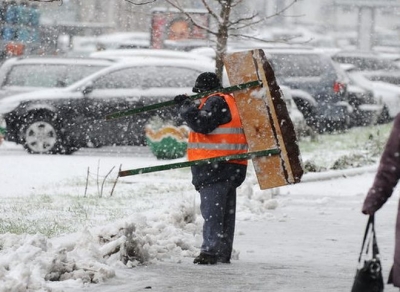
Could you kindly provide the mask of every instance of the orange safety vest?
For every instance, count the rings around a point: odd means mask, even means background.
[[[234,98],[230,94],[217,93],[212,95],[217,95],[223,97],[228,105],[232,118],[230,122],[219,126],[211,132],[207,134],[198,133],[198,132],[191,131],[189,135],[187,154],[189,161],[236,154],[247,153],[248,147],[246,138],[243,131],[242,125]],[[247,165],[247,160],[231,160],[228,162]],[[200,110],[202,108],[208,97],[204,97],[201,101],[199,108]]]

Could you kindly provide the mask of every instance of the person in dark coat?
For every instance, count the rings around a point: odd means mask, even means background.
[[[247,160],[237,160],[231,161],[217,162],[193,166],[191,168],[193,185],[200,194],[201,201],[200,210],[204,219],[203,232],[203,241],[200,254],[194,260],[194,264],[203,264],[230,263],[234,238],[236,205],[236,190],[245,180],[247,168]],[[179,107],[179,114],[191,129],[189,137],[187,154],[189,161],[242,153],[247,152],[247,143],[233,96],[217,92],[194,102],[186,95],[179,95],[174,98]],[[218,76],[211,72],[204,72],[197,77],[193,91],[198,93],[222,88]]]
[[[373,215],[378,210],[382,207],[392,194],[400,178],[400,114],[398,114],[394,120],[393,126],[391,132],[380,160],[380,163],[372,186],[369,190],[362,207],[362,213],[369,215]],[[388,283],[392,284],[396,287],[400,287],[400,212],[398,212],[396,226],[394,262],[391,271],[390,271]]]

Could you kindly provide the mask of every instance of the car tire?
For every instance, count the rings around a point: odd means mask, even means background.
[[[63,138],[62,133],[58,127],[56,120],[50,114],[35,114],[27,117],[21,132],[21,138],[24,147],[30,154],[70,154],[77,150],[66,144]]]

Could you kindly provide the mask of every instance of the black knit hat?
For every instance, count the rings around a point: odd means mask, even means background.
[[[194,92],[198,93],[212,90],[222,88],[221,83],[219,79],[215,73],[209,72],[204,72],[199,75],[196,80],[195,85],[192,90]]]

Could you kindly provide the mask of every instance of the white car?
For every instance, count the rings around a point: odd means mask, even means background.
[[[345,65],[341,64],[341,67],[345,69],[348,73],[351,78],[356,84],[362,88],[365,88],[372,91],[375,99],[378,105],[383,105],[381,113],[378,119],[378,123],[385,123],[393,119],[400,111],[400,87],[389,83],[378,81],[373,81],[369,79],[367,75],[362,72],[358,71],[352,71],[352,66],[347,64]]]

